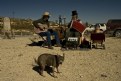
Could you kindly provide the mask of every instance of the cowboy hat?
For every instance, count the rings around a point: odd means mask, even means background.
[[[49,12],[44,12],[43,16],[50,16]]]

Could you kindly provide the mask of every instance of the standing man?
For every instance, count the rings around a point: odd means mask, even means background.
[[[60,28],[62,24],[62,18],[60,14],[59,16],[59,24]]]
[[[55,37],[56,42],[57,46],[60,46],[60,41],[58,35],[58,33],[56,32],[51,28],[50,27],[49,17],[50,18],[49,12],[44,12],[44,15],[43,13],[42,18],[37,20],[33,21],[33,25],[35,26],[35,32],[41,36],[47,36],[46,40],[47,38],[48,47],[49,49],[53,49],[51,42],[51,35],[54,35]]]

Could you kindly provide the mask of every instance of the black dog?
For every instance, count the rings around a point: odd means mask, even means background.
[[[63,56],[58,55],[54,55],[46,53],[45,53],[41,55],[40,55],[37,60],[34,61],[39,65],[39,68],[40,66],[39,73],[43,76],[44,76],[43,73],[44,70],[46,66],[50,66],[49,67],[51,66],[52,67],[52,71],[53,75],[52,76],[56,78],[56,76],[54,74],[55,70],[54,72],[55,67],[57,69],[57,73],[60,73],[58,69],[59,65],[63,63],[65,56],[65,54],[63,54]]]

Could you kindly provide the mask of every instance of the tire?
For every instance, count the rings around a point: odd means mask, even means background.
[[[115,37],[121,37],[121,30],[116,30],[115,35],[114,33]]]

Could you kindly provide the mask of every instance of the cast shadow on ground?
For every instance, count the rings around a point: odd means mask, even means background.
[[[51,77],[52,75],[51,74],[53,71],[51,67],[47,66],[46,66],[44,71],[46,71]],[[32,69],[35,71],[40,74],[39,70],[40,70],[42,69],[38,66],[34,66]]]
[[[45,42],[43,41],[39,41],[37,42],[33,42],[29,44],[26,45],[30,46],[43,46],[41,45]]]
[[[32,43],[26,45],[31,46],[38,46],[47,45],[47,42],[43,41],[37,41],[39,42],[32,41]],[[51,40],[52,45],[53,47],[56,43],[56,41],[55,40]]]

